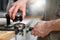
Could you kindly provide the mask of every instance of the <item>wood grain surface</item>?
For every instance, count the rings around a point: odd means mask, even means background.
[[[0,31],[0,40],[8,40],[14,36],[15,34],[15,32],[13,31]]]

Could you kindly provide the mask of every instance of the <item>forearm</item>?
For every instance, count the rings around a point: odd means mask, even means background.
[[[54,32],[55,31],[60,31],[60,19],[55,20],[51,21],[51,26]]]

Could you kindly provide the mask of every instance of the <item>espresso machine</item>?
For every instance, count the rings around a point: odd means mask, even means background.
[[[29,25],[35,24],[40,20],[38,18],[37,22],[35,19],[26,19],[23,20],[21,15],[22,11],[18,11],[16,15],[14,20],[11,20],[8,14],[8,11],[11,6],[11,4],[15,1],[13,0],[9,0],[6,11],[5,13],[1,12],[0,19],[1,19],[0,22],[0,31],[14,31],[15,33],[15,38],[14,36],[15,40],[18,40],[17,34],[18,36],[18,34],[22,36],[18,39],[21,40],[20,38],[22,37],[23,40],[30,40],[30,36],[27,35],[30,35],[29,32],[32,31],[33,28],[28,26],[31,26]],[[36,23],[32,22],[35,20],[36,22]],[[12,40],[14,40],[13,38]]]

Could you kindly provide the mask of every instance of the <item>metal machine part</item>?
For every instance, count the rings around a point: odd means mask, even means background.
[[[18,21],[22,21],[23,20],[22,15],[22,11],[19,11],[19,9],[16,15],[14,21],[13,19],[14,22]]]
[[[21,23],[16,23],[18,24],[14,24],[14,26],[19,28],[20,29],[24,29],[25,28],[25,24]]]
[[[7,23],[7,22],[6,18],[0,18],[0,27],[2,25],[6,25]],[[14,21],[10,20],[11,25],[14,23],[12,22]]]
[[[25,24],[23,23],[18,23],[13,25],[15,26],[13,27],[18,28],[19,32],[19,33],[23,35],[23,31],[25,27]]]
[[[23,31],[25,27],[25,24],[21,23],[16,23],[13,25],[11,25],[10,20],[10,18],[8,14],[6,14],[6,20],[7,24],[4,28],[4,26],[0,26],[0,30],[3,31],[15,31],[15,40],[17,40],[16,34],[17,35],[19,32],[21,36],[22,34],[23,36]],[[19,16],[15,16],[17,17],[13,20],[19,21],[19,22],[23,20],[19,18],[21,18],[20,14]]]

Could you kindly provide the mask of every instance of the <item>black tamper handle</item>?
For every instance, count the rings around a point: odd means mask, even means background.
[[[17,11],[14,21],[13,19],[14,22],[18,21],[22,21],[23,20],[22,15],[22,11],[18,10],[18,13]]]

